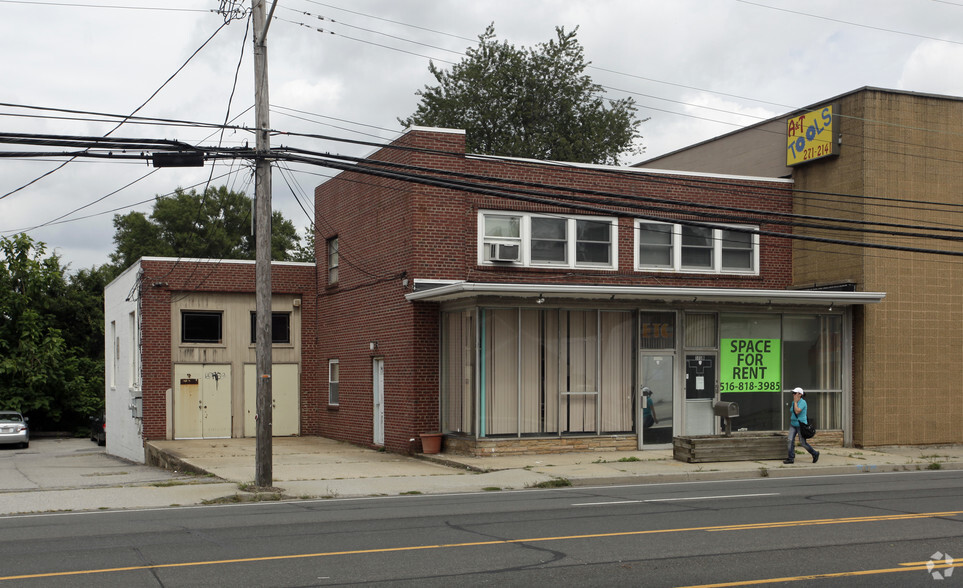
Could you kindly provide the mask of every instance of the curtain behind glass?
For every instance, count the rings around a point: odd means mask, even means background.
[[[601,323],[601,359],[600,382],[600,399],[602,411],[602,432],[628,432],[632,430],[633,367],[633,326],[632,313],[627,311],[612,312],[604,311],[600,313]]]

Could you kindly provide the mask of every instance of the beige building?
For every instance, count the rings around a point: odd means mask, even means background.
[[[637,167],[790,178],[794,179],[793,234],[825,240],[792,240],[792,285],[800,289],[886,291],[884,302],[853,309],[853,398],[851,431],[846,440],[857,446],[963,443],[963,246],[959,240],[963,235],[963,98],[905,92],[866,87],[642,163]],[[863,243],[859,247],[839,241]]]

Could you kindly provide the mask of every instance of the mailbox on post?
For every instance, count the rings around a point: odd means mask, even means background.
[[[713,404],[714,416],[722,417],[725,421],[725,436],[731,436],[731,418],[739,416],[739,407],[736,402],[720,401]]]

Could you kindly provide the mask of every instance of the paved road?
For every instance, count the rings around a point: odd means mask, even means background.
[[[943,560],[930,571],[926,566],[934,554],[963,555],[963,506],[959,499],[963,476],[960,471],[924,471],[866,475],[746,480],[465,494],[321,500],[149,510],[38,514],[4,518],[0,544],[0,586],[71,586],[80,583],[102,586],[316,586],[357,584],[391,586],[695,586],[754,583],[811,585],[818,582],[835,586],[932,586],[932,572],[948,572]]]

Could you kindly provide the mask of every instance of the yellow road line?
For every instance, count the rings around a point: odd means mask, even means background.
[[[901,563],[899,568],[890,568],[831,573],[814,574],[808,575],[750,580],[688,586],[679,588],[726,588],[764,584],[836,578],[882,574],[912,571],[928,571],[927,565]],[[942,569],[954,566],[943,563],[934,565],[932,569]]]
[[[569,540],[701,531],[707,532],[777,528],[795,526],[856,523],[958,516],[963,510],[928,513],[795,521],[758,524],[712,526],[617,532],[533,538],[401,547],[285,555],[175,563],[42,573],[0,577],[1,581],[70,576],[144,570],[242,563],[339,556],[484,546]],[[715,584],[710,586],[735,586],[778,581],[791,581],[791,579],[771,579],[767,580],[728,584]],[[858,575],[864,573],[885,573],[886,570],[861,572],[847,572],[843,575]],[[835,577],[835,574],[800,577],[796,579]],[[903,571],[917,569],[912,567],[902,567],[891,571]],[[901,564],[911,566],[916,564]]]

